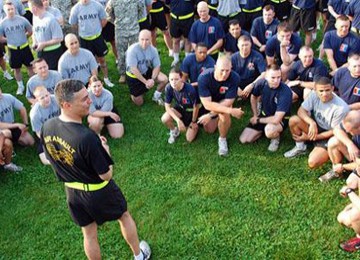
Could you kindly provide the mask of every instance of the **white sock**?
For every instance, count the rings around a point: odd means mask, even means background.
[[[160,98],[162,93],[156,90],[154,93],[154,97],[156,98]]]
[[[23,86],[23,81],[21,80],[22,81],[17,81],[17,83],[18,87],[23,87],[24,85]]]
[[[300,149],[304,149],[305,145],[305,143],[303,142],[296,142],[296,147]]]
[[[219,141],[226,141],[227,140],[226,137],[219,137]]]
[[[179,53],[175,53],[174,51],[173,55],[174,59],[175,62],[175,60],[178,61],[179,61]]]
[[[143,260],[144,258],[144,256],[141,250],[140,251],[139,255],[135,256],[137,255],[134,255],[134,259],[137,260]]]

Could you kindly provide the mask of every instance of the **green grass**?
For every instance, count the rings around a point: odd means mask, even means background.
[[[267,151],[268,141],[263,138],[251,145],[240,145],[238,141],[239,134],[246,125],[251,114],[248,104],[241,104],[247,113],[242,120],[234,120],[228,136],[230,155],[226,158],[220,158],[217,154],[217,134],[210,135],[201,130],[195,143],[188,144],[183,135],[172,145],[167,144],[168,132],[159,120],[164,110],[151,101],[151,92],[146,97],[144,106],[139,108],[131,103],[126,85],[117,85],[112,91],[125,126],[125,136],[120,140],[109,140],[115,165],[114,178],[127,197],[129,210],[136,221],[140,238],[148,241],[153,251],[153,259],[338,259],[355,258],[357,254],[347,254],[339,249],[338,242],[353,236],[353,232],[342,227],[336,221],[337,213],[349,202],[338,196],[338,191],[344,181],[335,181],[327,185],[321,184],[316,178],[329,169],[330,164],[313,171],[307,169],[307,156],[289,160],[284,158],[283,153],[294,145],[288,131],[284,134],[279,151],[273,154]],[[57,181],[50,167],[41,166],[36,154],[36,148],[16,148],[17,155],[13,161],[26,169],[20,175],[0,171],[0,259],[84,259],[81,230],[71,221],[66,205],[63,185]],[[131,253],[121,236],[117,222],[103,224],[98,231],[103,259],[132,259]],[[163,71],[168,72],[171,61],[161,43]],[[118,78],[112,55],[108,57],[111,79],[115,82]],[[1,81],[4,92],[16,93],[15,81],[7,82]]]

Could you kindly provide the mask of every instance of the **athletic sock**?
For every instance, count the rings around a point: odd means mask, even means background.
[[[137,255],[134,255],[134,259],[137,260],[143,260],[144,258],[144,256],[141,250],[140,249],[140,253],[136,256]]]
[[[303,142],[296,142],[296,147],[303,150],[305,146],[305,143]]]
[[[156,98],[160,98],[162,93],[156,90],[154,93],[154,97]]]
[[[17,83],[18,87],[23,87],[24,85],[23,86],[23,81],[21,80],[22,81],[17,81]]]
[[[174,59],[175,62],[175,60],[178,61],[179,61],[179,53],[175,53],[174,51],[173,55]]]

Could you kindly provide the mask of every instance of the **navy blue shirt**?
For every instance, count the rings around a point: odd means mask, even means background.
[[[183,88],[179,91],[176,90],[172,88],[170,84],[167,85],[165,89],[165,103],[170,104],[174,98],[175,100],[176,105],[184,109],[185,110],[188,108],[192,108],[196,105],[200,103],[199,97],[196,90],[192,85],[188,83],[184,83],[184,84]]]
[[[252,92],[255,97],[261,96],[262,102],[262,109],[261,114],[265,116],[265,117],[272,116],[277,112],[285,112],[285,115],[289,116],[291,108],[292,100],[292,92],[288,86],[282,82],[280,84],[278,88],[274,89],[269,87],[268,83],[265,79],[261,79],[255,83],[255,86]]]
[[[178,16],[182,16],[187,15],[195,11],[194,10],[195,1],[193,0],[166,0],[166,4],[171,6],[170,7],[171,13],[172,13]]]
[[[180,67],[181,71],[189,75],[189,78],[191,83],[199,81],[198,80],[198,76],[205,70],[209,68],[214,68],[215,63],[214,59],[210,56],[208,55],[204,61],[200,62],[199,63],[196,59],[196,55],[192,53],[192,54],[189,55],[185,57]]]
[[[309,67],[305,68],[300,60],[296,61],[292,66],[288,74],[288,79],[290,80],[294,80],[298,79],[301,81],[309,82],[313,82],[317,79],[323,76],[326,77],[328,76],[328,70],[327,68],[322,61],[318,59],[314,59],[312,64]]]
[[[267,25],[263,22],[263,17],[258,17],[253,21],[250,33],[252,36],[257,38],[262,45],[266,44],[267,40],[277,33],[277,27],[279,23],[279,20],[275,19],[273,20],[271,24]]]
[[[345,14],[350,16],[353,17],[352,26],[358,29],[360,29],[360,0],[351,0],[345,12]]]
[[[337,67],[340,67],[347,62],[347,60],[349,53],[354,52],[359,52],[360,50],[360,42],[359,38],[354,35],[350,32],[347,36],[342,38],[338,36],[336,30],[326,32],[324,38],[324,49],[332,49],[333,51],[334,60],[335,60]]]
[[[204,23],[199,20],[193,23],[193,24],[189,33],[188,38],[191,43],[197,43],[201,42],[205,43],[209,50],[219,39],[223,39],[225,37],[225,33],[223,27],[221,23],[218,19],[214,17],[210,17],[208,21]]]
[[[328,6],[332,6],[334,10],[337,14],[342,14],[342,15],[346,14],[346,10],[348,5],[349,5],[350,0],[329,0],[328,2]]]
[[[239,51],[238,46],[237,48],[238,39],[236,39],[228,32],[225,37],[224,47],[225,51],[229,52],[234,53],[238,51]],[[239,37],[243,36],[241,35],[245,35],[248,36],[250,38],[252,45],[253,43],[250,34],[246,31],[242,29]]]
[[[338,92],[339,96],[349,105],[357,102],[360,102],[360,76],[359,78],[355,78],[351,76],[350,71],[345,67],[344,67],[337,70],[332,80],[332,83],[335,88]]]
[[[242,9],[251,10],[253,10],[263,6],[263,2],[265,1],[262,0],[247,0],[245,4],[242,4],[240,5]],[[263,10],[261,9],[263,8],[259,9],[259,11]]]
[[[302,9],[309,9],[315,7],[316,3],[316,1],[314,0],[294,0],[293,3],[293,5]]]
[[[280,42],[277,38],[277,34],[273,36],[267,41],[265,51],[266,56],[271,57],[275,57],[275,58],[278,62],[278,64],[282,64],[282,62],[280,54]],[[295,33],[293,33],[290,39],[290,44],[288,47],[288,53],[291,54],[298,55],[300,49],[302,44],[301,38]]]
[[[233,70],[239,74],[240,78],[240,86],[242,89],[255,80],[261,73],[265,71],[266,67],[266,63],[263,57],[258,51],[252,50],[249,56],[245,58],[241,57],[238,51],[231,56],[232,67],[232,71]]]
[[[237,90],[240,79],[239,75],[232,70],[227,80],[219,82],[214,77],[214,69],[212,68],[208,69],[201,74],[198,79],[198,89],[200,97],[211,97],[212,102],[219,102],[225,99],[235,99],[237,95]]]

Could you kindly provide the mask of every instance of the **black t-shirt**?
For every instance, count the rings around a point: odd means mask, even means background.
[[[98,183],[104,181],[98,176],[107,173],[109,170],[109,166],[113,164],[112,159],[103,147],[100,139],[97,134],[82,124],[70,122],[63,122],[57,117],[47,121],[44,125],[41,134],[41,138],[43,142],[46,156],[50,162],[56,174],[60,181],[67,182]]]

